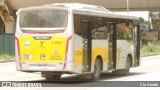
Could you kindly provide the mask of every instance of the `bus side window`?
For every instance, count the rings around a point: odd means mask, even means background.
[[[132,35],[133,31],[133,26],[128,23],[121,23],[117,24],[117,34],[118,32],[117,38],[122,40],[126,39],[131,40],[133,39],[133,33]]]
[[[80,27],[81,24],[80,15],[74,15],[74,33],[82,37],[82,31]]]
[[[102,17],[94,17],[93,19],[93,23],[92,27],[93,25],[92,32],[92,38],[95,39],[100,39],[104,40],[109,38],[108,29],[108,25],[107,27],[106,20],[107,22],[106,18]]]

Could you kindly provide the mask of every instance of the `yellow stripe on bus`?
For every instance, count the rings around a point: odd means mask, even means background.
[[[109,62],[108,49],[109,48],[92,48],[92,64],[93,66],[98,55],[99,57],[99,54],[102,58],[104,64],[108,64]],[[74,55],[75,64],[74,65],[75,67],[82,66],[83,58],[83,49],[81,48],[77,48],[74,50],[75,56]],[[116,61],[118,61],[119,55],[118,54],[118,50],[117,52]]]
[[[24,62],[64,62],[66,48],[66,44],[67,38],[65,37],[59,36],[53,37],[49,40],[36,40],[31,36],[24,36],[20,38],[20,45],[21,55],[20,55],[23,63]]]

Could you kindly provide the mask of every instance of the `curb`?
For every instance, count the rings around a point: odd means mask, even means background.
[[[11,62],[15,62],[15,60],[6,60],[4,61],[0,61],[0,63],[4,63]]]
[[[140,57],[145,57],[156,56],[160,55],[160,54],[154,54],[154,55],[142,56]]]

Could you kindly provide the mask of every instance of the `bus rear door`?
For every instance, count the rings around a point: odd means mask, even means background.
[[[82,62],[83,66],[82,64],[83,68],[83,72],[87,72],[91,71],[91,58],[92,54],[91,56],[92,48],[92,44],[91,29],[91,22],[89,21],[82,21],[81,23],[82,27],[81,25],[82,28],[81,28],[83,32],[83,64]]]

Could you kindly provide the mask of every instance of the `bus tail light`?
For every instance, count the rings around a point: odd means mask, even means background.
[[[67,57],[68,53],[69,42],[72,38],[72,36],[71,36],[67,38],[66,49],[65,53],[65,57],[64,62],[65,60],[64,64],[63,69],[64,70],[66,66]]]
[[[69,43],[69,42],[72,38],[72,36],[71,36],[67,38],[66,48],[65,55],[65,61],[67,60],[68,50],[69,45],[68,47]]]
[[[20,53],[20,46],[18,37],[15,36],[16,43],[17,43],[18,54],[18,58],[20,62],[21,60]],[[20,63],[19,61],[19,65],[22,70],[22,66],[21,61]]]
[[[18,37],[15,36],[16,43],[17,43],[18,54],[19,60],[20,58],[20,50],[19,41]]]

